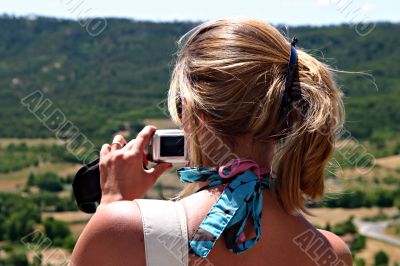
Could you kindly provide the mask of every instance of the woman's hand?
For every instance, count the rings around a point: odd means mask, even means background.
[[[122,135],[116,135],[111,145],[107,143],[103,145],[100,152],[100,161],[99,165],[100,175],[100,184],[102,192],[101,205],[120,200],[132,200],[143,197],[146,192],[151,188],[162,173],[168,169],[172,168],[172,164],[166,163],[161,163],[150,169],[144,169],[144,165],[148,164],[145,156],[144,149],[148,144],[156,128],[153,126],[146,126],[137,136],[137,138],[132,140],[128,144]]]

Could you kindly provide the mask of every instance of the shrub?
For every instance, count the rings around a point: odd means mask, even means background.
[[[336,224],[333,228],[332,231],[334,233],[338,235],[343,235],[347,233],[351,233],[353,234],[357,232],[357,230],[354,224],[353,223],[353,216],[350,216],[345,222]]]
[[[389,262],[389,258],[387,254],[383,251],[380,251],[376,253],[374,257],[374,265],[377,266],[387,266]]]
[[[42,175],[36,176],[36,183],[37,185],[41,190],[55,192],[62,191],[63,189],[62,183],[61,183],[60,179],[57,174],[51,172],[47,172]]]
[[[48,237],[54,241],[58,239],[59,239],[63,240],[71,234],[71,232],[68,227],[66,223],[62,221],[56,220],[52,217],[50,217],[45,220],[43,224],[44,226],[45,233]]]
[[[352,252],[357,252],[365,248],[366,242],[366,238],[362,235],[356,235],[356,237],[353,243],[352,243],[350,248]]]

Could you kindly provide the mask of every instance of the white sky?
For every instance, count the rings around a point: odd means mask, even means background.
[[[292,25],[320,25],[346,23],[352,22],[385,21],[400,22],[400,1],[392,0],[301,0],[279,0],[275,1],[267,0],[202,0],[198,1],[170,0],[164,1],[144,0],[140,1],[128,0],[114,0],[110,1],[102,0],[2,0],[0,6],[0,15],[5,13],[18,16],[37,15],[75,19],[85,17],[121,17],[142,20],[164,21],[181,20],[203,20],[229,16],[250,16],[262,19],[271,23],[280,23]]]

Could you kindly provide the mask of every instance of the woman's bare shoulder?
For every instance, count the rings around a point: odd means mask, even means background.
[[[132,201],[117,201],[106,205],[100,209],[93,215],[80,236],[72,254],[71,263],[72,266],[86,265],[131,265],[134,260],[135,265],[145,265],[145,258],[142,221],[139,208],[136,202]]]
[[[342,264],[337,264],[340,265],[352,265],[352,257],[351,252],[348,246],[343,240],[343,239],[338,236],[332,232],[320,229],[318,229],[319,232],[326,237],[327,241],[328,240],[331,247],[335,253],[338,257],[338,259],[342,261]]]

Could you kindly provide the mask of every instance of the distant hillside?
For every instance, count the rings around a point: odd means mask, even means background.
[[[40,18],[32,20],[0,16],[0,137],[43,137],[54,136],[30,113],[20,103],[20,98],[38,89],[42,90],[45,94],[82,132],[95,141],[107,141],[115,131],[127,128],[138,128],[143,118],[155,118],[163,116],[156,106],[158,102],[166,96],[173,54],[176,50],[175,41],[195,25],[190,23],[160,23],[142,22],[119,19],[107,19],[108,25],[105,31],[97,37],[92,37],[75,21]],[[291,35],[297,35],[300,41],[299,45],[338,69],[348,71],[368,71],[376,78],[377,90],[372,82],[361,75],[351,74],[340,74],[339,82],[346,94],[347,126],[356,137],[380,142],[389,137],[397,137],[400,130],[400,49],[399,24],[378,24],[372,33],[365,37],[359,37],[350,25],[322,27],[299,27],[290,29]]]

